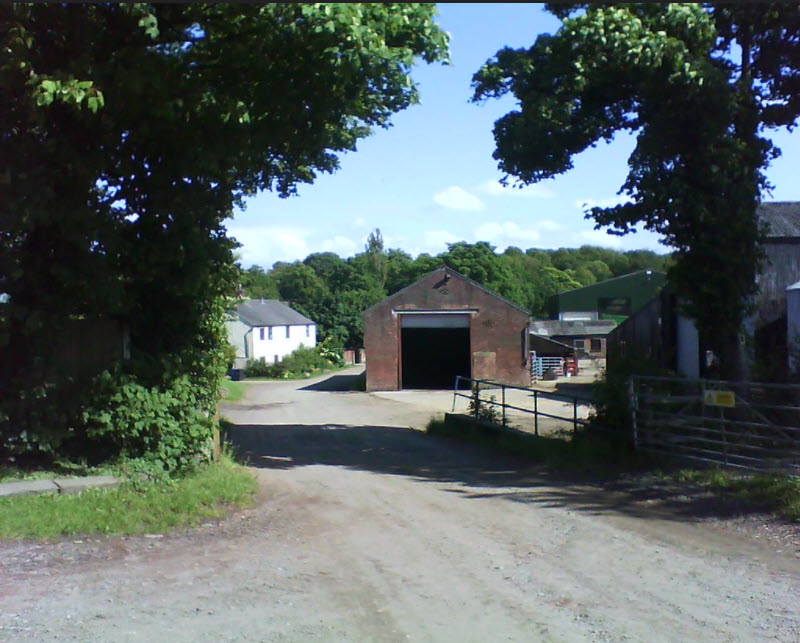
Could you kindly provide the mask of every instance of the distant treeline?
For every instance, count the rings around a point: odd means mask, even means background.
[[[644,250],[622,252],[591,246],[569,249],[550,250],[509,248],[499,255],[488,242],[448,244],[448,250],[435,256],[421,254],[415,258],[400,249],[385,249],[380,231],[370,234],[364,252],[344,260],[333,252],[313,253],[304,260],[291,263],[277,262],[268,270],[256,265],[241,271],[241,287],[246,297],[283,300],[319,324],[321,337],[346,347],[360,347],[363,341],[362,313],[366,308],[412,283],[425,274],[444,264],[529,310],[533,316],[546,316],[546,299],[555,294],[646,268],[664,270],[670,256]]]

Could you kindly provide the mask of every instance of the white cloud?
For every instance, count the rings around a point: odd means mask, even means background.
[[[449,232],[442,230],[429,230],[424,233],[424,246],[423,252],[428,252],[437,254],[446,250],[446,244],[459,241],[459,238],[455,235]]]
[[[601,229],[599,230],[584,230],[579,233],[580,238],[588,244],[618,249],[623,246],[622,236],[612,235]]]
[[[543,230],[552,232],[562,230],[563,226],[554,221],[547,219],[543,219],[545,220],[537,221],[537,226]]]
[[[228,226],[229,235],[234,237],[243,245],[237,251],[241,256],[242,264],[246,267],[254,264],[267,268],[277,261],[293,261],[306,256],[310,251],[307,239],[312,231],[299,227],[270,225],[256,226],[239,226],[235,225]]]
[[[483,241],[487,241],[502,250],[509,246],[523,246],[527,244],[539,241],[541,235],[537,229],[530,227],[522,227],[516,223],[508,221],[503,223],[495,222],[486,223],[476,228],[475,233],[476,239]]]
[[[604,208],[608,208],[623,204],[630,201],[629,197],[622,195],[617,195],[615,196],[597,200],[591,199],[582,199],[574,201],[575,207],[583,211],[596,207]]]
[[[334,252],[342,257],[346,257],[354,254],[358,246],[355,242],[348,238],[340,235],[336,235],[331,239],[324,240],[322,243],[322,247],[323,251],[327,251]]]
[[[366,220],[362,217],[358,217],[352,221],[351,226],[353,229],[357,229],[364,228],[366,225]]]
[[[484,209],[484,204],[480,199],[462,188],[457,186],[451,186],[433,196],[433,200],[438,204],[448,209],[478,211]]]
[[[557,193],[551,189],[541,184],[536,184],[518,188],[519,187],[505,186],[498,181],[490,180],[478,186],[476,189],[492,196],[508,196],[532,198],[545,199],[552,199],[556,197]]]

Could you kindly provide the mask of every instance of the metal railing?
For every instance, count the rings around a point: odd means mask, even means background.
[[[454,385],[452,411],[455,411],[458,397],[470,400],[470,413],[477,419],[489,419],[500,422],[505,427],[509,427],[512,419],[509,410],[532,416],[533,420],[533,431],[536,436],[540,436],[540,417],[564,422],[571,426],[574,433],[580,426],[589,426],[590,420],[580,417],[579,410],[588,405],[590,400],[573,395],[568,395],[510,385],[490,380],[475,379],[457,375]],[[540,409],[540,402],[545,400],[560,402],[572,405],[569,415],[559,415]],[[513,398],[523,400],[514,404],[508,399],[512,397],[509,392],[514,392]],[[462,384],[469,384],[469,392],[462,392]],[[500,401],[493,392],[499,390]],[[530,406],[523,405],[529,398]],[[490,413],[483,409],[493,409]],[[491,393],[483,396],[481,394]]]
[[[800,475],[800,386],[747,382],[736,382],[641,376],[633,375],[629,381],[633,443],[639,450],[667,456],[753,470],[785,470]]]

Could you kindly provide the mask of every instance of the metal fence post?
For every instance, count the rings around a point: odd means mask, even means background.
[[[453,396],[453,401],[452,408],[451,412],[455,412],[457,396],[458,387],[460,378],[461,376],[457,375],[455,379],[454,389]]]
[[[534,412],[535,434],[538,438],[539,435],[538,416],[538,391],[534,391]]]
[[[639,443],[638,438],[637,415],[637,409],[638,401],[636,397],[635,390],[634,376],[630,376],[628,380],[628,393],[631,416],[631,423],[633,443],[635,449],[638,449]]]
[[[502,423],[504,428],[508,427],[507,426],[506,405],[506,388],[503,384],[501,388],[502,404]]]
[[[574,396],[573,401],[573,435],[577,435],[578,425],[577,414],[578,398]]]

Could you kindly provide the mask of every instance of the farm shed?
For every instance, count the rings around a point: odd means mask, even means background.
[[[368,309],[364,314],[364,340],[367,357],[366,385],[368,391],[424,388],[437,389],[452,388],[457,375],[497,381],[525,387],[530,383],[528,352],[529,315],[527,311],[450,268],[441,267]]]
[[[663,272],[646,269],[554,295],[549,300],[550,316],[552,320],[570,321],[611,319],[619,323],[650,302],[664,285],[667,275]]]

